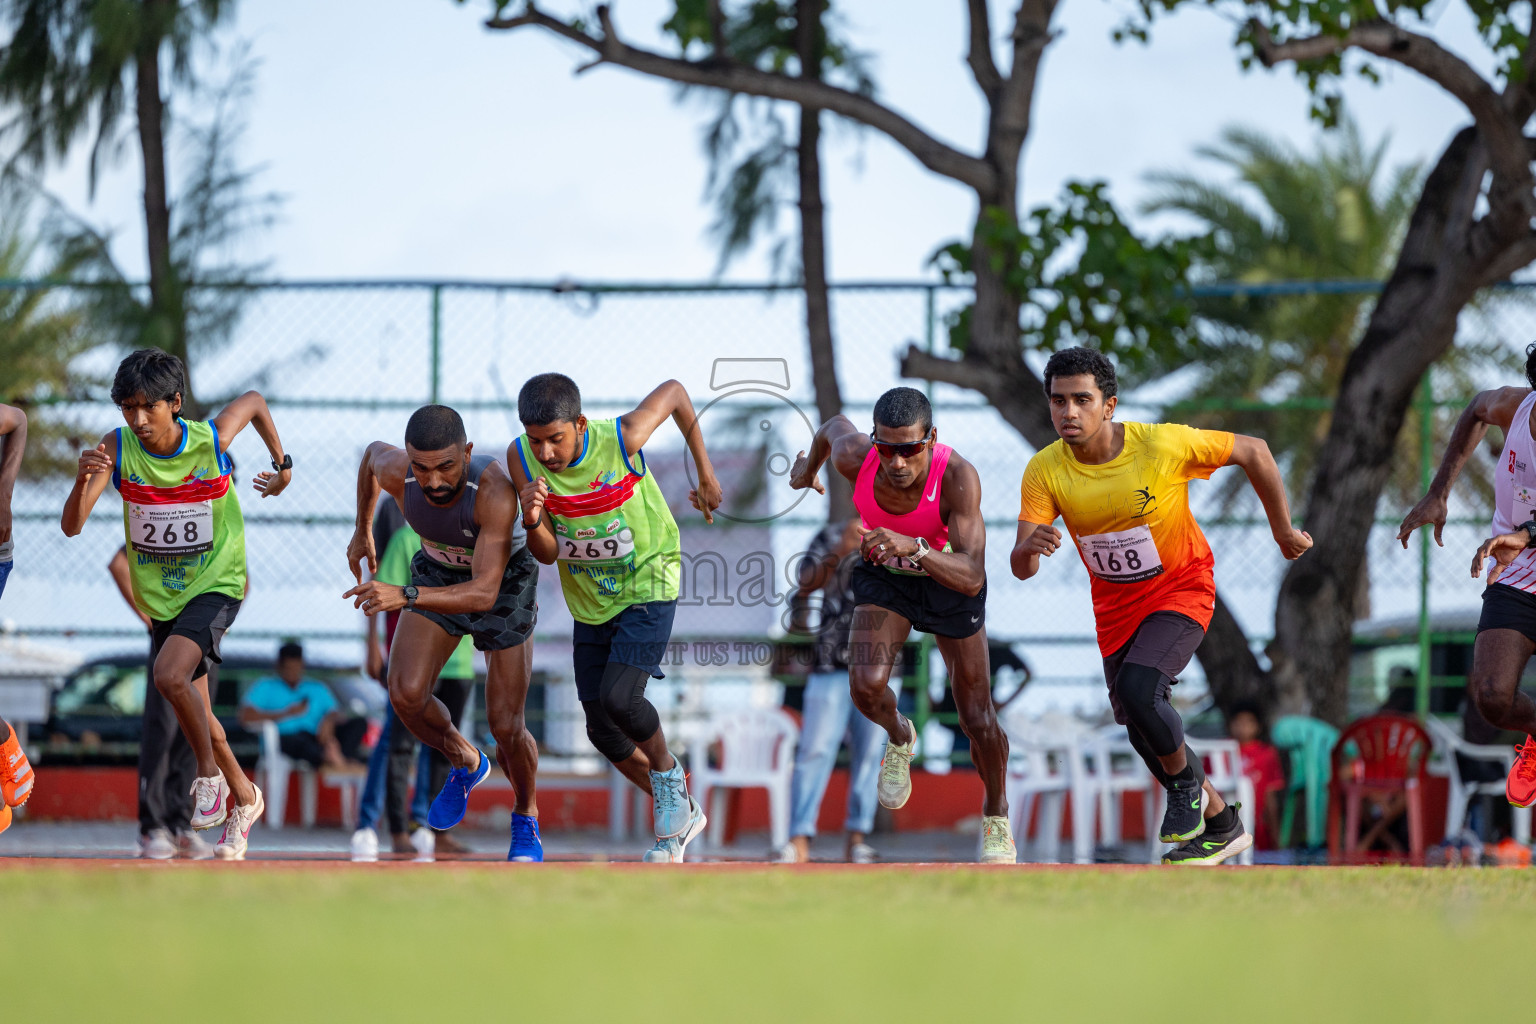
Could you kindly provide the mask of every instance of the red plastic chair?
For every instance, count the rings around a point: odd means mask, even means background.
[[[1360,843],[1361,804],[1368,798],[1384,806],[1401,798],[1407,817],[1410,863],[1423,865],[1425,854],[1423,784],[1432,747],[1430,736],[1414,718],[1398,714],[1382,713],[1357,720],[1343,731],[1333,750],[1328,832],[1330,860],[1335,863],[1360,863],[1367,859]]]

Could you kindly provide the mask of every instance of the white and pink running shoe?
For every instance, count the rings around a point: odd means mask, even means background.
[[[222,837],[214,848],[214,853],[220,860],[244,860],[247,850],[249,832],[257,819],[265,812],[264,799],[260,788],[255,788],[256,798],[252,805],[235,805],[229,814]]]
[[[213,777],[200,777],[195,780],[192,790],[194,806],[190,822],[191,827],[196,830],[208,830],[224,823],[227,817],[226,805],[231,791],[221,772]]]

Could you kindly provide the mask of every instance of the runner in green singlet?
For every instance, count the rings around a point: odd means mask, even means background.
[[[673,379],[659,386],[635,409],[616,419],[589,420],[582,414],[579,389],[569,377],[550,372],[531,378],[520,391],[517,407],[525,431],[508,449],[507,464],[519,493],[528,549],[543,564],[558,564],[563,594],[574,618],[573,657],[578,694],[591,743],[631,781],[653,796],[657,843],[643,858],[654,863],[682,863],[686,845],[707,823],[701,807],[688,795],[683,769],[669,751],[657,711],[643,695],[648,679],[662,677],[661,665],[670,637],[678,594],[681,560],[679,529],[641,451],[660,424],[672,418],[686,438],[698,470],[698,484],[688,497],[710,524],[722,497],[686,388]]]
[[[78,536],[109,482],[121,492],[134,604],[152,620],[151,658],[155,686],[170,704],[197,760],[191,827],[201,830],[226,825],[214,853],[226,860],[244,859],[250,828],[265,810],[261,794],[239,767],[211,707],[206,674],[220,660],[220,641],[239,610],[246,584],[245,536],[239,503],[232,486],[232,464],[226,452],[232,439],[248,425],[254,426],[272,457],[273,471],[257,473],[252,484],[263,497],[279,495],[291,479],[292,458],[286,455],[265,399],[256,390],[244,393],[208,422],[181,418],[186,372],[180,359],[154,348],[132,352],[118,367],[110,394],[128,424],[106,434],[96,448],[81,453],[76,481],[65,503],[61,525],[67,536]]]

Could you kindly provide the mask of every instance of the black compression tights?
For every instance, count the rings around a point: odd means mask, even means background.
[[[606,667],[601,683],[600,698],[603,710],[623,734],[634,743],[642,743],[654,736],[660,727],[659,715],[643,694],[651,675],[646,670],[611,661]]]

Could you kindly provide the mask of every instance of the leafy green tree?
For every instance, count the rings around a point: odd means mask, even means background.
[[[1471,123],[1456,133],[1425,176],[1390,273],[1344,366],[1326,436],[1319,446],[1303,519],[1317,546],[1288,569],[1278,596],[1272,653],[1274,690],[1282,708],[1342,722],[1347,714],[1348,671],[1354,606],[1379,499],[1391,476],[1398,438],[1424,376],[1455,341],[1458,316],[1481,292],[1536,260],[1536,179],[1530,161],[1536,138],[1528,133],[1536,106],[1536,42],[1530,32],[1531,4],[1485,0],[1455,0],[1473,17],[1486,48],[1471,62],[1450,51],[1435,37],[1445,4],[1416,0],[1140,0],[1123,33],[1146,39],[1156,18],[1179,8],[1205,8],[1238,22],[1237,51],[1244,66],[1292,66],[1311,98],[1314,113],[1326,122],[1338,120],[1340,78],[1354,72],[1379,81],[1384,64],[1400,65],[1435,84],[1463,105]]]
[[[1368,147],[1355,120],[1347,118],[1309,154],[1253,128],[1234,126],[1223,131],[1217,143],[1196,151],[1228,172],[1230,184],[1181,170],[1148,174],[1153,191],[1142,212],[1179,214],[1195,219],[1211,241],[1197,267],[1201,278],[1254,286],[1311,279],[1375,282],[1389,274],[1423,181],[1422,163],[1386,168],[1387,139]],[[1291,294],[1244,293],[1200,300],[1198,311],[1215,336],[1198,359],[1200,379],[1189,395],[1170,411],[1194,424],[1264,436],[1286,468],[1288,489],[1303,494],[1315,471],[1317,454],[1329,431],[1332,400],[1374,303],[1374,293],[1362,289]],[[1508,348],[1493,342],[1468,341],[1449,350],[1435,366],[1439,393],[1470,394],[1489,372],[1514,369]],[[1388,487],[1395,503],[1412,504],[1421,489],[1418,412],[1415,407],[1399,440]],[[1491,498],[1491,481],[1474,473],[1461,477],[1465,496],[1484,506]],[[1223,496],[1229,503],[1242,493],[1240,478],[1227,478]],[[1277,412],[1251,408],[1258,403],[1289,403],[1297,408]]]
[[[186,283],[180,275],[173,248],[172,212],[167,181],[168,82],[184,88],[196,85],[194,52],[232,12],[234,0],[0,0],[0,29],[7,37],[0,49],[0,109],[9,113],[1,140],[10,147],[12,165],[18,161],[36,169],[67,157],[82,140],[90,139],[90,179],[93,190],[103,163],[116,148],[132,111],[143,175],[143,203],[149,282],[147,313],[137,325],[138,343],[157,346],[189,360]]]

